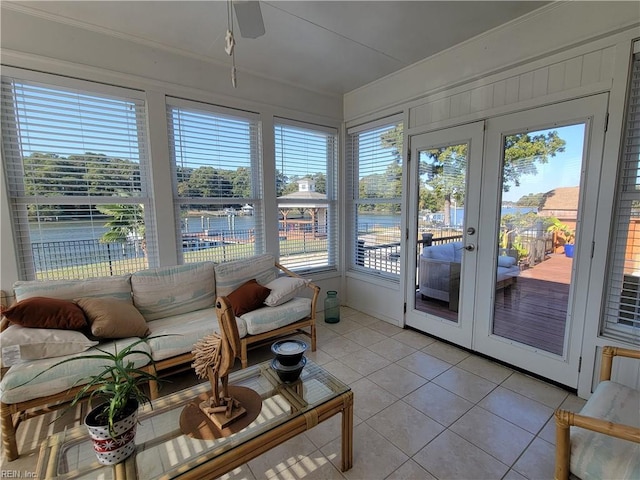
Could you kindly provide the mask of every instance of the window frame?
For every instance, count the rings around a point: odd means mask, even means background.
[[[155,225],[154,200],[150,168],[149,137],[147,129],[147,105],[145,92],[133,89],[27,70],[13,67],[3,67],[2,75],[3,89],[3,128],[2,155],[9,207],[19,278],[27,279],[88,278],[92,276],[115,275],[114,271],[108,272],[97,269],[75,268],[73,263],[62,265],[69,273],[51,277],[50,268],[37,273],[27,211],[28,205],[66,205],[89,206],[93,209],[100,205],[122,204],[127,205],[143,205],[145,233],[145,265],[133,265],[133,271],[156,266],[158,261],[157,235]],[[113,195],[93,195],[89,193],[82,195],[28,195],[25,190],[24,176],[20,181],[24,165],[23,148],[20,138],[19,120],[15,117],[14,82],[54,91],[59,98],[65,95],[97,98],[106,103],[110,100],[130,103],[136,106],[134,117],[136,147],[140,186],[139,195],[128,197],[117,197]],[[44,137],[51,145],[60,144],[53,149],[63,153],[65,148],[72,151],[81,144],[77,141],[69,141],[68,146],[54,138]],[[87,115],[87,120],[82,126],[100,126],[99,121],[91,122],[86,109],[77,115]],[[69,156],[86,156],[86,153],[64,153]],[[4,93],[5,83],[12,83],[8,93]],[[98,138],[109,136],[105,129]],[[88,215],[87,220],[103,223]],[[69,253],[65,258],[70,258],[78,253]],[[11,99],[4,99],[5,95],[10,95]],[[105,158],[112,158],[105,152]],[[67,118],[75,118],[72,114]]]
[[[402,127],[403,144],[399,152],[401,172],[400,184],[404,185],[405,157],[405,142],[406,131],[403,113],[398,113],[347,129],[346,149],[347,171],[347,203],[346,208],[350,226],[347,240],[348,248],[346,255],[347,257],[348,271],[373,276],[399,284],[403,276],[402,265],[399,255],[396,264],[397,273],[389,272],[388,269],[364,266],[364,252],[363,245],[359,243],[358,220],[358,209],[360,205],[399,205],[399,212],[398,219],[401,228],[405,205],[402,193],[398,196],[391,196],[383,198],[372,198],[360,197],[360,177],[359,141],[360,135],[385,128],[389,130],[398,127]],[[404,237],[400,234],[399,249],[406,243]]]
[[[277,159],[284,160],[277,154],[278,144],[278,127],[290,127],[297,130],[306,131],[316,135],[324,135],[327,143],[327,152],[325,178],[326,200],[314,200],[298,199],[294,200],[280,199],[276,192],[275,206],[290,204],[305,205],[311,205],[321,203],[326,205],[327,262],[323,264],[315,264],[308,266],[287,263],[286,257],[282,256],[279,242],[279,260],[284,266],[297,273],[303,275],[314,272],[337,271],[338,265],[339,251],[337,230],[338,220],[338,163],[340,135],[337,128],[278,117],[274,117],[274,126],[273,130],[274,140],[275,183],[277,192],[277,175],[280,171]]]

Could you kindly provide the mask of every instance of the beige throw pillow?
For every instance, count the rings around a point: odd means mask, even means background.
[[[121,300],[102,298],[83,297],[75,300],[76,304],[83,310],[91,326],[91,331],[94,336],[100,338],[114,338],[144,337],[149,333],[149,329],[145,319],[139,311],[131,304]]]

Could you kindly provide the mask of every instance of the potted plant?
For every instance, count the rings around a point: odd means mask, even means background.
[[[59,365],[79,360],[84,361],[91,359],[106,360],[101,370],[86,378],[87,382],[76,394],[70,405],[69,409],[88,397],[89,401],[95,398],[104,400],[89,412],[85,418],[85,424],[93,441],[94,450],[100,463],[106,465],[111,465],[121,462],[131,455],[135,449],[135,435],[137,424],[138,406],[151,402],[141,385],[159,379],[155,374],[134,365],[131,355],[142,355],[148,357],[153,367],[154,362],[150,354],[146,351],[134,348],[141,343],[145,343],[145,339],[140,339],[120,350],[115,349],[113,353],[96,347],[101,353],[66,359],[41,372],[38,376]]]
[[[556,236],[555,243],[559,237],[564,241],[564,252],[567,257],[573,257],[573,252],[575,236],[575,231],[571,227],[555,218],[552,218],[552,223],[547,229],[548,232],[552,232]]]

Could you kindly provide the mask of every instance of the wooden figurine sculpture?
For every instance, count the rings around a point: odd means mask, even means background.
[[[235,363],[235,359],[240,357],[240,340],[234,313],[227,297],[218,297],[216,301],[216,312],[220,330],[220,335],[214,333],[196,342],[192,351],[194,358],[192,366],[199,378],[209,378],[212,389],[212,396],[200,404],[200,410],[221,429],[222,429],[246,413],[239,401],[229,393],[228,376]]]

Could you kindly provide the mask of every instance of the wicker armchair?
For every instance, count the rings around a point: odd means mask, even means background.
[[[559,409],[555,412],[556,430],[556,455],[555,480],[567,480],[570,473],[584,480],[593,478],[640,479],[640,391],[633,389],[610,380],[613,357],[618,356],[640,359],[640,351],[607,346],[603,348],[600,381],[596,390],[579,413],[574,413]]]

